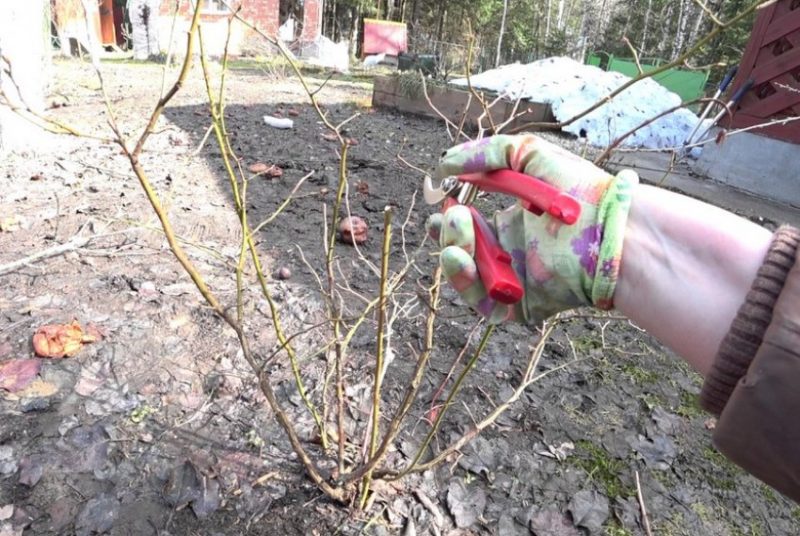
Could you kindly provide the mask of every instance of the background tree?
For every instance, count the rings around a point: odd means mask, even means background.
[[[704,0],[707,11],[700,7],[701,0],[328,0],[325,7],[324,34],[333,39],[359,40],[363,17],[376,17],[408,23],[411,52],[423,54],[445,53],[448,48],[464,48],[469,42],[468,28],[471,23],[477,49],[478,67],[485,69],[517,61],[528,62],[556,55],[564,55],[582,61],[588,52],[597,51],[631,57],[631,51],[623,38],[627,37],[641,58],[672,60],[697,42],[714,25],[708,12],[724,20],[744,10],[750,2],[746,0]],[[693,66],[712,66],[711,82],[715,82],[729,65],[738,61],[747,43],[755,16],[755,12],[702,48]]]

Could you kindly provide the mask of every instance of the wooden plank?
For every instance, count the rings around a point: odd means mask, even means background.
[[[800,9],[790,12],[772,21],[766,30],[763,43],[771,43],[779,39],[796,30],[800,29]]]
[[[796,67],[800,64],[800,48],[796,48],[788,51],[774,58],[773,60],[760,65],[753,69],[750,77],[754,79],[757,84],[767,81],[788,72]]]
[[[771,125],[768,127],[756,129],[750,132],[768,137],[792,143],[800,144],[800,119],[783,125]],[[733,128],[745,128],[763,124],[765,119],[738,112],[734,118]]]
[[[428,95],[433,105],[455,125],[460,125],[466,111],[465,125],[469,130],[478,129],[478,122],[484,111],[479,102],[466,91],[457,88],[432,86],[428,88]],[[421,88],[418,94],[405,94],[397,77],[377,77],[374,82],[373,99],[373,106],[395,109],[402,112],[436,119],[440,118],[427,102]],[[517,116],[507,128],[514,128],[532,122],[554,122],[551,107],[547,104],[522,101],[518,109]],[[484,118],[483,127],[489,129],[491,124],[498,125],[511,118],[514,108],[514,102],[502,101],[490,110],[492,123]]]
[[[760,101],[756,104],[747,107],[744,111],[751,115],[760,117],[765,121],[770,117],[796,105],[800,103],[800,94],[786,90],[779,90],[778,92]]]

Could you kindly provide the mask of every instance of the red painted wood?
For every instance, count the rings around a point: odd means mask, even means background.
[[[730,118],[722,120],[729,128],[747,128],[781,119],[800,115],[800,5],[794,0],[779,0],[762,10],[757,19],[750,40],[743,56],[737,76],[734,82],[731,94],[751,79],[755,82],[753,87],[742,99]],[[786,141],[800,143],[800,120],[784,124],[775,124],[754,130],[753,132]]]
[[[800,16],[797,16],[798,10],[795,10],[775,21],[770,25],[766,33],[765,38],[765,42],[771,42],[791,33],[800,28]]]

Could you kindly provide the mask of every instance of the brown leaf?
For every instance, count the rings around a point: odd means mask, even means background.
[[[331,132],[327,132],[327,133],[322,134],[322,138],[327,141],[338,141],[338,137],[335,133]]]
[[[7,399],[12,400],[47,398],[54,395],[58,392],[58,387],[54,384],[37,378],[30,383],[27,387],[19,391],[7,395]]]
[[[89,333],[85,333],[78,322],[74,320],[69,324],[46,325],[39,327],[33,337],[33,344],[36,354],[42,357],[56,358],[71,357],[77,354],[84,344],[91,343],[98,340],[96,328]]]
[[[257,174],[266,172],[270,167],[268,164],[261,162],[257,162],[247,167],[251,173]]]
[[[39,373],[41,368],[41,361],[34,359],[17,359],[3,362],[0,362],[0,388],[11,393],[16,393],[24,389],[29,386]]]
[[[346,143],[350,146],[356,146],[360,143],[354,138],[349,138],[349,137],[345,139]]]
[[[292,117],[296,117],[300,115],[300,111],[298,109],[294,108],[290,108],[288,111],[288,115]]]

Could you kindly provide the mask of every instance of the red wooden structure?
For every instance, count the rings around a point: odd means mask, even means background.
[[[752,35],[743,57],[733,88],[734,92],[751,78],[754,82],[753,88],[744,96],[734,114],[729,126],[737,129],[766,123],[773,120],[800,116],[800,0],[779,0],[762,10],[756,21]],[[800,143],[800,119],[783,125],[775,125],[755,130],[755,133],[790,142]]]
[[[372,19],[364,19],[364,37],[362,49],[362,56],[385,53],[389,56],[399,56],[399,54],[408,50],[407,35],[407,26],[405,23]]]

